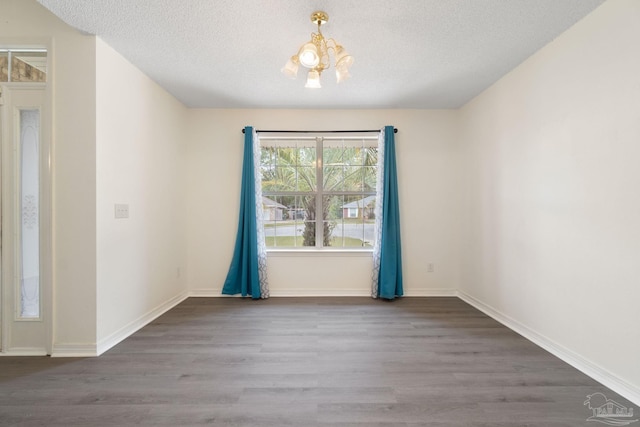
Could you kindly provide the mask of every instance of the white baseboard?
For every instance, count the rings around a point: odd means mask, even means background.
[[[411,290],[406,291],[404,295],[406,297],[456,297],[459,295],[455,289],[449,289],[443,288],[439,289],[435,289],[431,289]]]
[[[191,297],[230,297],[227,295],[222,295],[220,289],[193,289],[188,292],[188,296]]]
[[[98,341],[96,348],[97,355],[100,355],[148,324],[183,301],[189,296],[187,292],[183,292],[156,307],[113,333],[105,338]]]
[[[270,290],[270,297],[327,297],[331,296],[350,297],[355,297],[370,296],[370,292],[361,290],[342,290],[338,291],[334,290],[321,291],[315,290]],[[197,289],[189,291],[189,297],[212,297],[227,298],[240,297],[240,295],[222,295],[220,290]]]
[[[297,289],[293,290],[270,290],[270,297],[370,297],[371,293],[369,289],[365,290],[359,289],[331,290],[304,290]],[[410,290],[405,293],[404,297],[455,297],[458,295],[456,290],[452,289],[425,289],[421,290]],[[229,297],[231,296],[221,294],[219,290],[201,289],[189,290],[189,297]]]
[[[506,315],[468,294],[462,291],[458,290],[456,295],[461,299],[522,336],[556,356],[570,365],[624,397],[635,404],[640,405],[640,389],[620,378],[598,365],[588,360],[545,336],[540,334],[512,318]]]
[[[94,357],[98,356],[96,349],[96,344],[95,343],[91,344],[54,344],[52,351],[51,357]]]
[[[370,297],[370,291],[358,289],[345,289],[343,290],[270,290],[270,296],[273,297]]]
[[[3,356],[45,356],[48,354],[46,348],[18,347],[16,348],[12,348],[2,352],[0,352],[0,357]]]

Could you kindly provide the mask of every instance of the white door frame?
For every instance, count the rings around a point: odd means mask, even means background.
[[[0,262],[0,355],[40,355],[51,354],[52,346],[52,284],[51,157],[51,111],[50,92],[45,83],[2,83],[0,87],[2,91],[0,106],[0,134],[1,148],[0,152],[1,200],[0,204],[2,224]],[[16,154],[16,132],[17,114],[20,108],[36,108],[40,110],[39,171],[39,205],[40,299],[40,318],[35,321],[19,319],[17,313],[17,296],[19,288],[14,277],[16,253],[17,246],[15,240],[19,205],[16,201]],[[28,330],[38,331],[34,342],[21,342],[15,346],[12,336],[21,334]],[[20,98],[40,98],[37,106],[31,102],[21,106]]]

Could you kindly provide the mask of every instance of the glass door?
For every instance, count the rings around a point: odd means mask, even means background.
[[[2,301],[2,351],[7,354],[26,355],[40,355],[50,353],[47,297],[49,290],[46,270],[43,270],[43,255],[48,256],[48,251],[42,251],[47,248],[49,219],[46,208],[44,216],[42,206],[48,206],[48,192],[43,190],[43,183],[48,183],[48,133],[44,111],[45,90],[44,85],[23,86],[19,87],[8,85],[3,88],[2,123]],[[45,229],[43,234],[43,221]]]

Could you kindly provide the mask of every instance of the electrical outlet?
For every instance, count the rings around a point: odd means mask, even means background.
[[[129,205],[127,204],[115,204],[115,218],[118,219],[128,218],[129,216]]]
[[[436,270],[434,270],[434,265],[433,263],[429,263],[428,265],[428,269],[426,270],[430,273],[432,273]]]

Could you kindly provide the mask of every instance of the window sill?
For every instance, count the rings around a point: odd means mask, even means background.
[[[303,250],[289,249],[267,249],[267,257],[343,257],[372,257],[373,249],[356,249],[352,250],[332,249],[307,249]]]

